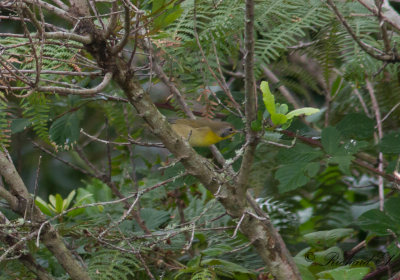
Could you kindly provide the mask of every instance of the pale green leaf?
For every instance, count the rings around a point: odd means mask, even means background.
[[[271,115],[275,114],[275,99],[271,92],[269,88],[268,82],[262,81],[260,87],[261,90],[263,95],[263,101],[265,106],[267,110]]]
[[[292,119],[293,117],[303,115],[311,115],[319,112],[320,110],[316,108],[309,107],[305,107],[303,108],[297,109],[292,111],[285,115],[288,119]]]
[[[37,207],[41,210],[41,212],[49,216],[53,216],[53,213],[46,202],[42,199],[40,197],[36,197],[35,203]]]

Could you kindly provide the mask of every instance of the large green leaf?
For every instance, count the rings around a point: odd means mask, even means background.
[[[334,246],[325,250],[319,251],[314,252],[314,259],[313,263],[317,264],[324,267],[336,267],[344,265],[344,258],[342,249],[336,246]]]
[[[349,175],[350,175],[350,165],[354,157],[350,155],[338,155],[331,157],[328,161],[329,163],[338,164],[339,168],[344,174]]]
[[[339,132],[336,128],[329,126],[325,128],[324,128],[321,135],[321,140],[324,150],[329,154],[335,154],[339,152],[340,142],[340,134]]]
[[[368,118],[365,114],[357,113],[347,114],[337,125],[336,128],[344,137],[357,139],[361,140],[364,139],[368,139],[373,137],[374,129],[375,124],[373,119]]]
[[[400,198],[398,197],[390,197],[385,203],[384,207],[386,214],[395,220],[396,221],[400,221]]]
[[[395,221],[383,212],[376,209],[372,209],[362,214],[358,219],[358,225],[363,229],[371,232],[378,235],[386,235],[390,234],[387,229],[397,232],[400,228],[399,222]]]
[[[380,145],[379,143],[380,150],[382,153],[389,154],[399,154],[400,152],[400,132],[392,132],[392,133],[385,135],[381,140]]]
[[[329,230],[325,231],[319,231],[310,233],[303,236],[303,237],[307,243],[313,247],[317,247],[319,248],[326,247],[330,247],[334,245],[339,241],[350,236],[351,236],[354,231],[353,229],[342,228],[338,228],[338,229]]]
[[[304,170],[304,163],[295,163],[293,164],[288,164],[283,166],[279,168],[275,174],[275,179],[279,180],[280,184],[278,186],[279,192],[282,193],[293,190],[304,185],[309,182],[310,178],[305,175]]]
[[[301,143],[297,143],[293,148],[287,149],[281,149],[279,152],[278,157],[280,162],[285,163],[310,162],[318,158],[322,157],[323,153],[319,149],[313,148],[307,145]]]
[[[366,267],[360,267],[352,268],[349,266],[343,266],[330,270],[324,271],[316,274],[322,278],[326,279],[343,280],[359,280],[363,279],[365,275],[369,272],[370,268]]]

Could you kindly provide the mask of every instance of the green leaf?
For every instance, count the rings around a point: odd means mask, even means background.
[[[61,117],[54,121],[50,128],[49,132],[51,140],[55,142],[57,146],[65,147],[69,147],[75,143],[78,139],[79,135],[79,121],[76,113],[70,113]]]
[[[156,13],[157,16],[155,18],[153,22],[153,27],[156,29],[161,29],[166,27],[176,20],[182,14],[183,10],[180,6],[181,5],[174,5],[173,1],[169,1],[165,4],[165,0],[153,0],[152,13]]]
[[[362,214],[358,219],[357,223],[363,230],[370,231],[375,234],[383,236],[390,234],[386,229],[390,229],[396,232],[399,228],[399,223],[394,220],[384,213],[376,209],[372,209]]]
[[[51,205],[52,206],[53,206],[55,212],[56,210],[56,197],[53,195],[49,195],[49,201]]]
[[[305,240],[310,246],[319,248],[326,247],[330,247],[334,245],[339,241],[352,235],[354,231],[353,229],[342,228],[338,228],[338,229],[329,230],[325,231],[319,231],[310,233],[303,236]]]
[[[379,146],[381,152],[387,154],[399,154],[400,152],[400,132],[393,132],[391,133],[386,135],[382,138],[380,143]]]
[[[279,151],[278,158],[280,162],[285,163],[310,162],[318,158],[322,157],[323,153],[319,149],[313,148],[307,145],[301,143],[297,143],[293,148],[287,149],[282,149]]]
[[[314,252],[314,259],[313,263],[317,264],[321,266],[328,267],[326,266],[335,267],[344,265],[344,258],[342,249],[336,246],[334,246],[322,251],[320,251]]]
[[[202,254],[208,256],[214,256],[214,257],[225,253],[233,250],[234,249],[230,246],[226,244],[219,244],[215,246],[214,247],[208,248],[202,251]]]
[[[76,191],[74,190],[72,191],[71,191],[67,197],[63,202],[63,207],[62,205],[63,210],[64,210],[68,209],[70,204],[71,204],[73,198],[74,198]]]
[[[347,155],[348,154],[354,154],[360,151],[360,150],[369,146],[368,142],[364,141],[354,140],[352,139],[344,144],[344,149]]]
[[[359,140],[368,139],[373,137],[375,122],[364,114],[358,113],[347,114],[337,125],[336,128],[344,137],[348,138],[359,139]]]
[[[322,278],[329,279],[333,278],[335,280],[362,280],[366,274],[368,274],[370,268],[366,267],[360,267],[352,268],[349,266],[342,266],[331,270],[323,271],[317,274],[319,276]]]
[[[288,112],[288,108],[287,104],[276,104],[276,113],[280,114],[284,114],[284,115]]]
[[[400,198],[398,197],[390,197],[385,203],[384,207],[386,214],[392,218],[396,221],[400,221]]]
[[[161,9],[165,2],[165,0],[153,0],[152,3],[152,13],[159,12],[160,12],[159,10]]]
[[[310,162],[312,163],[308,163],[305,167],[305,170],[306,174],[310,177],[315,177],[320,169],[321,166],[319,162]]]
[[[350,175],[350,165],[354,157],[350,155],[338,155],[331,157],[328,161],[329,163],[338,164],[339,168],[344,174],[349,175]]]
[[[316,280],[316,279],[313,274],[313,273],[309,271],[309,269],[305,266],[301,264],[297,264],[297,266],[301,275],[301,279],[306,280]]]
[[[329,126],[325,128],[324,128],[321,134],[321,141],[324,149],[327,153],[332,155],[333,154],[337,153],[339,151],[340,141],[340,135],[339,131],[336,128]]]
[[[275,99],[271,92],[269,88],[268,82],[262,81],[260,85],[260,88],[262,92],[263,96],[263,101],[266,108],[271,115],[275,114]]]
[[[311,248],[312,247],[307,247],[305,248],[296,254],[297,255],[293,258],[296,264],[298,265],[302,265],[306,267],[310,266],[312,262],[307,258],[307,253],[309,253]]]
[[[292,111],[285,115],[288,119],[292,119],[293,117],[303,115],[311,115],[319,112],[320,110],[316,108],[309,107],[305,107],[303,108],[297,109]]]
[[[53,216],[53,213],[44,200],[39,197],[36,197],[35,204],[41,211],[43,213],[49,216]]]
[[[275,114],[271,114],[271,119],[274,125],[280,125],[286,123],[288,119],[287,118],[284,114],[276,113]]]
[[[55,206],[54,204],[57,213],[61,213],[64,209],[63,208],[63,199],[60,194],[56,194],[55,199]]]
[[[305,176],[303,168],[304,168],[304,163],[295,163],[291,164],[285,165],[279,168],[275,174],[275,179],[279,180],[280,184],[278,186],[279,192],[282,193],[293,190],[306,184],[310,179],[309,177]]]

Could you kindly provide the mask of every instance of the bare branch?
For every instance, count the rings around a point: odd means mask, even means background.
[[[92,94],[96,94],[100,92],[108,85],[112,78],[112,73],[108,72],[110,73],[106,73],[103,80],[100,84],[93,88],[89,89],[73,89],[61,87],[51,86],[40,86],[35,89],[36,91],[47,92],[53,92],[58,93],[71,94],[84,95],[84,94],[88,95]]]
[[[111,144],[119,146],[129,146],[133,144],[141,146],[150,147],[166,148],[165,147],[162,143],[149,143],[137,141],[131,138],[128,139],[129,142],[117,142],[104,140],[97,137],[91,135],[87,133],[82,129],[81,129],[80,133],[95,141],[100,143],[107,144]]]
[[[47,39],[63,39],[75,41],[84,44],[88,44],[92,43],[92,37],[89,35],[79,35],[74,33],[58,31],[59,32],[46,32],[44,33],[44,37]]]

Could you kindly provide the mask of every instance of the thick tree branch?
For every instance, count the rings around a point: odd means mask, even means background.
[[[254,73],[254,0],[246,0],[245,23],[245,50],[244,59],[245,81],[245,121],[246,141],[247,145],[244,152],[238,178],[238,191],[244,196],[248,187],[248,177],[251,170],[255,152],[259,140],[258,133],[252,130],[252,122],[257,119],[257,98]]]

